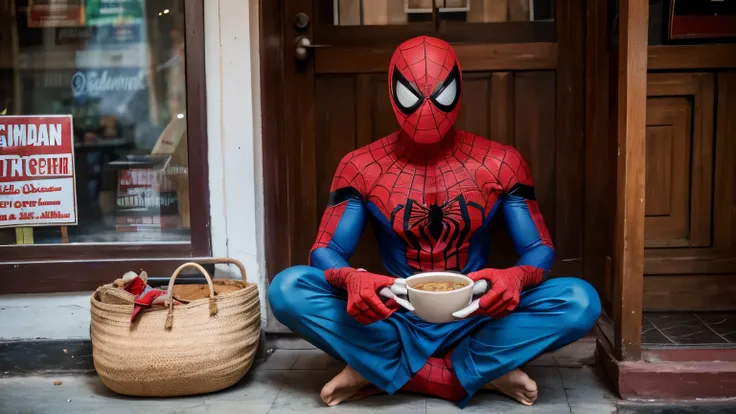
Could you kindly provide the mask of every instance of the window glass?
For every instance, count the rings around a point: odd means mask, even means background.
[[[438,15],[441,20],[480,23],[516,21],[554,21],[554,0],[396,0],[321,0],[327,2],[331,2],[334,25],[347,26],[403,25],[418,22],[432,22],[432,1],[438,7]]]
[[[184,13],[184,0],[9,0],[0,5],[0,244],[188,242],[190,238],[190,225],[187,154]]]

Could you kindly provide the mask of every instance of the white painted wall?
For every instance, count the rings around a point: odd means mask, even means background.
[[[259,23],[258,1],[211,0],[205,3],[205,50],[209,148],[211,223],[213,255],[237,258],[245,264],[249,280],[257,282],[261,293],[263,324],[266,318],[265,305],[266,301],[264,235],[262,155],[261,150]]]
[[[260,82],[258,1],[205,0],[205,51],[207,102],[207,110],[211,225],[213,255],[236,258],[244,263],[249,280],[258,283],[261,294],[263,326],[267,315],[265,307],[265,270],[262,160],[261,147]],[[64,339],[89,338],[89,292],[35,295],[0,295],[0,339]],[[237,271],[218,267],[217,277],[236,277]]]

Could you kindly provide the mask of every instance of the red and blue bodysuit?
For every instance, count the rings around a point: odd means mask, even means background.
[[[553,244],[537,204],[530,169],[517,149],[455,128],[462,95],[461,67],[451,46],[442,40],[424,36],[409,40],[398,47],[389,65],[389,92],[400,130],[346,155],[340,162],[331,186],[330,200],[310,255],[310,265],[288,268],[276,276],[269,289],[269,302],[280,322],[334,357],[346,362],[373,384],[390,394],[403,388],[465,403],[484,385],[540,355],[578,339],[590,330],[600,314],[600,303],[594,288],[578,278],[548,278],[554,258]],[[486,280],[491,288],[479,299],[478,310],[467,318],[444,324],[431,324],[398,307],[395,302],[382,300],[378,292],[399,277],[407,277],[422,271],[459,271],[476,281]],[[487,268],[491,244],[490,219],[502,213],[519,256],[516,266],[506,269]],[[368,221],[373,225],[388,276],[352,268],[348,262]]]

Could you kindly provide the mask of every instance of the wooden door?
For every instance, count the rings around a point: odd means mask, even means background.
[[[531,21],[531,10],[517,7],[530,1],[464,0],[431,1],[377,0],[284,0],[262,3],[263,97],[265,200],[268,271],[270,277],[287,266],[306,263],[329,192],[330,182],[341,156],[399,129],[390,105],[387,81],[388,63],[395,47],[406,39],[423,34],[440,37],[453,44],[464,71],[464,94],[458,127],[517,147],[529,162],[535,178],[540,207],[559,251],[555,274],[582,276],[583,108],[583,2],[579,0],[557,0],[553,19]],[[369,225],[350,264],[380,272],[384,270]],[[517,258],[500,222],[492,249],[492,263],[496,266],[511,266]],[[330,45],[312,49],[307,60],[295,59],[293,42],[302,35],[316,45]],[[294,23],[299,12],[309,17],[309,26],[300,30]]]
[[[733,189],[735,142],[732,115],[735,92],[732,72],[650,73],[648,77],[646,152],[646,202],[645,215],[644,308],[655,310],[732,310],[736,304],[733,282],[736,272],[736,226],[734,219],[736,200]]]

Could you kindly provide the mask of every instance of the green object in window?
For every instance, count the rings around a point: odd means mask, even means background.
[[[142,0],[87,0],[86,9],[86,24],[92,26],[97,26],[113,24],[132,23],[141,21],[144,17],[144,6]]]

